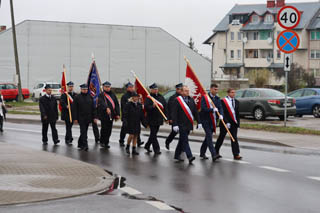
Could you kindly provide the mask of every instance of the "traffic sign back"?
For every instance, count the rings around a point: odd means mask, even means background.
[[[288,54],[291,53],[295,52],[298,48],[300,44],[300,39],[297,33],[291,30],[284,30],[286,31],[282,31],[278,36],[277,41],[277,45],[280,50],[281,51]]]

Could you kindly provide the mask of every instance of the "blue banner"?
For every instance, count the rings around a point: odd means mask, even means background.
[[[88,79],[88,93],[93,97],[95,106],[97,106],[97,103],[98,97],[100,93],[100,80],[97,68],[96,69],[96,65],[93,61],[91,68]]]

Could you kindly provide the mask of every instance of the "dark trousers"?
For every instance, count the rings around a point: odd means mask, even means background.
[[[65,120],[66,130],[65,141],[68,142],[72,142],[73,140],[72,134],[72,130],[73,122],[69,122],[71,121],[68,119]]]
[[[100,143],[107,145],[109,144],[109,140],[112,132],[113,120],[102,120],[101,123],[101,129],[100,133],[101,137],[100,139]]]
[[[3,116],[0,115],[0,131],[3,131],[3,123],[4,119]],[[1,110],[1,109],[0,108],[0,110]]]
[[[190,132],[191,131],[182,129],[183,128],[179,126],[179,139],[178,144],[175,151],[175,155],[174,157],[175,159],[179,159],[182,152],[184,151],[186,154],[188,159],[191,159],[189,158],[193,157],[189,144],[188,137]]]
[[[209,152],[210,150],[212,156],[216,156],[216,151],[213,145],[212,137],[213,133],[213,129],[214,131],[212,124],[211,125],[208,123],[203,123],[202,125],[205,132],[205,138],[200,149],[200,155],[201,157],[205,156],[205,154],[207,150],[207,148],[209,148]]]
[[[157,134],[159,130],[160,126],[158,125],[154,126],[150,126],[150,135],[148,140],[146,144],[145,143],[145,148],[149,149],[152,144],[153,149],[155,153],[160,152],[160,148],[159,143],[157,139]]]
[[[231,125],[231,128],[228,130],[232,133],[231,134],[235,140],[233,143],[231,140],[231,144],[233,155],[236,156],[240,154],[239,144],[238,142],[237,135],[238,127]],[[215,147],[217,153],[219,153],[221,147],[224,141],[225,137],[227,133],[227,132],[224,126],[220,126],[220,134],[217,140]]]
[[[174,139],[175,137],[178,133],[174,131],[173,132],[173,128],[166,140],[166,144],[170,144]]]
[[[52,134],[52,138],[54,142],[58,141],[58,133],[56,127],[56,121],[51,121],[53,122],[43,122],[42,125],[42,140],[43,142],[47,142],[48,140],[47,134],[49,125],[50,125]]]
[[[79,123],[80,127],[80,136],[78,140],[78,147],[81,148],[87,148],[88,146],[88,137],[87,135],[88,131],[89,123]]]
[[[125,141],[124,142],[127,132],[125,131],[127,131],[125,126],[122,124],[120,133],[120,137],[119,141],[120,143],[124,143]],[[140,133],[138,136],[137,142],[140,143],[141,142]]]
[[[99,141],[100,137],[98,125],[96,123],[95,124],[93,120],[92,122],[92,127],[95,139],[96,142]]]

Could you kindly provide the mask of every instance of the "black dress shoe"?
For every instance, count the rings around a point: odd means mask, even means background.
[[[104,148],[106,149],[110,149],[110,145],[105,145]]]
[[[151,148],[144,147],[144,149],[148,152],[146,153],[151,153],[153,151],[149,149]]]
[[[53,142],[55,143],[53,144],[58,145],[56,144],[60,143],[60,140],[57,140]]]
[[[99,141],[100,140],[95,140],[95,144],[96,142],[98,145]]]
[[[154,153],[156,154],[154,155],[161,155],[161,152],[159,151]]]
[[[185,159],[177,158],[173,158],[178,162],[183,162],[184,160]]]
[[[190,159],[189,157],[189,164],[193,164],[192,163],[196,158],[195,157],[191,157]]]
[[[170,144],[168,143],[166,143],[165,146],[167,150],[170,150]]]
[[[123,143],[119,142],[120,147],[124,147],[125,145],[123,141]]]
[[[242,157],[239,155],[235,156],[234,155],[234,160],[242,160]]]
[[[48,143],[44,141],[43,144],[44,145],[48,145]]]
[[[139,142],[138,143],[138,147],[140,147],[145,143],[141,141]]]
[[[85,147],[81,150],[88,152],[88,147]]]
[[[212,160],[213,162],[219,159],[219,155],[216,155],[212,157]]]
[[[199,156],[203,159],[201,160],[205,160],[210,159],[205,155],[201,155]]]
[[[219,159],[223,157],[219,154],[217,154],[217,156],[218,158],[216,159]]]

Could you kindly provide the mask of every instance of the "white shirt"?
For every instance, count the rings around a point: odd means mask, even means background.
[[[232,102],[232,99],[235,105],[235,99],[228,96],[227,95],[226,99],[233,115],[236,121],[237,124],[237,119],[235,111],[235,107],[234,109]]]

